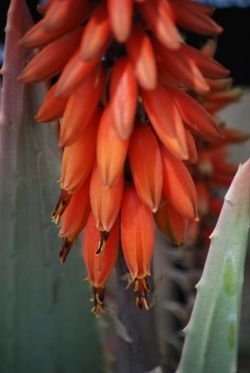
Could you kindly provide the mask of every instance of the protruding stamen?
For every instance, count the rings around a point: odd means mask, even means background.
[[[104,309],[104,302],[105,288],[98,287],[94,287],[92,288],[93,292],[93,297],[92,301],[94,302],[94,305],[91,311],[93,313],[98,317],[100,314]]]
[[[63,241],[61,249],[59,253],[60,260],[62,264],[66,261],[68,255],[71,250],[72,247],[74,243],[74,240],[70,240],[70,239],[66,237],[62,239],[64,240]]]
[[[97,255],[101,254],[105,248],[107,240],[109,236],[109,232],[105,231],[100,231],[100,240],[98,246],[98,250],[97,248],[96,255]]]
[[[135,302],[138,309],[142,309],[144,308],[147,310],[151,309],[150,308],[147,297],[147,293],[151,291],[150,290],[147,281],[147,277],[142,278],[144,279],[138,279],[138,278],[135,280],[134,291],[136,294],[136,302]]]
[[[55,209],[51,216],[52,222],[56,223],[57,225],[70,200],[72,195],[67,192],[66,190],[62,189]]]

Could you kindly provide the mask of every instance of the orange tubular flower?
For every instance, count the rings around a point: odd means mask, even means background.
[[[99,313],[103,306],[104,286],[115,264],[119,237],[119,225],[118,218],[121,211],[121,239],[125,260],[135,285],[137,308],[148,308],[147,295],[147,278],[150,274],[150,266],[154,244],[154,218],[160,230],[173,242],[179,245],[184,241],[187,225],[198,219],[198,201],[202,202],[200,209],[202,220],[211,202],[204,189],[204,171],[210,188],[217,183],[228,184],[235,169],[225,161],[218,163],[213,159],[225,156],[223,134],[227,137],[214,116],[216,110],[237,97],[240,92],[231,88],[231,79],[226,77],[230,72],[213,59],[214,46],[211,42],[199,51],[186,44],[179,31],[177,26],[205,35],[215,35],[223,31],[211,18],[214,9],[192,0],[62,0],[50,0],[44,5],[39,7],[43,18],[23,36],[21,42],[24,47],[40,49],[21,74],[20,79],[27,83],[44,81],[51,77],[58,79],[50,89],[36,116],[38,121],[59,120],[59,145],[62,149],[61,195],[51,219],[56,223],[61,219],[61,229],[59,234],[64,238],[60,255],[63,262],[76,238],[85,225],[90,205],[91,210],[84,236],[84,258],[94,290],[95,305],[94,312]],[[233,138],[241,139],[241,135],[231,134]],[[195,188],[195,182],[198,186],[198,199]],[[207,141],[213,141],[209,148]],[[90,188],[86,187],[90,179]]]
[[[126,0],[122,1],[118,0],[107,0],[109,16],[110,19],[112,30],[114,34],[117,41],[122,43],[126,41],[130,33],[132,23],[133,9],[133,0]]]
[[[188,220],[184,218],[168,203],[166,202],[161,205],[159,209],[156,213],[154,217],[158,228],[171,243],[178,246],[186,242],[186,237],[188,225]]]
[[[33,83],[41,80],[45,80],[59,73],[62,69],[68,60],[72,55],[76,49],[79,44],[82,31],[79,27],[78,29],[69,34],[58,39],[51,43],[39,52],[31,61],[26,67],[20,76],[19,79],[24,81],[28,83]]]
[[[102,180],[105,186],[111,186],[116,183],[120,176],[123,172],[125,160],[127,155],[128,146],[129,142],[119,137],[119,136],[113,125],[112,117],[111,116],[110,107],[107,106],[104,111],[99,125],[97,141],[97,161],[99,169],[101,174]]]
[[[111,113],[114,127],[115,127],[119,136],[123,139],[127,139],[131,135],[133,128],[134,120],[136,112],[137,104],[137,83],[132,65],[128,58],[123,58],[117,61],[112,72],[111,80],[110,85],[111,107]]]
[[[97,57],[101,55],[102,50],[106,48],[111,38],[111,29],[109,19],[107,14],[106,5],[102,3],[93,11],[91,18],[88,22],[83,34],[81,42],[81,59],[87,61]]]
[[[153,47],[149,38],[142,28],[138,26],[134,26],[133,31],[129,39],[126,44],[128,54],[130,58],[135,70],[135,74],[141,87],[147,90],[154,89],[157,83],[157,70],[155,57]]]
[[[55,93],[56,88],[57,88],[55,83],[49,90],[40,108],[35,117],[35,119],[39,122],[47,122],[60,119],[62,116],[66,106],[67,102],[67,98],[61,98],[56,96]]]
[[[113,225],[116,220],[119,213],[123,193],[124,183],[124,178],[122,173],[118,180],[115,184],[108,188],[102,183],[101,176],[97,165],[92,172],[90,188],[90,200],[92,211],[96,221],[96,226],[100,231],[109,232]]]
[[[67,207],[67,208],[61,217],[61,222],[60,227],[59,236],[63,238],[63,241],[60,253],[60,258],[62,263],[64,263],[70,250],[72,246],[75,242],[79,234],[84,228],[87,222],[88,217],[90,212],[89,191],[90,180],[88,179],[72,196]]]
[[[84,234],[82,249],[84,261],[88,274],[87,278],[91,283],[93,288],[94,302],[93,312],[98,315],[103,308],[104,304],[104,291],[105,285],[114,268],[118,253],[119,239],[119,224],[117,220],[110,232],[105,248],[98,256],[97,253],[100,242],[100,233],[96,226],[95,218],[91,213],[88,219],[86,228]]]
[[[100,117],[100,113],[98,110],[94,115],[91,121],[89,127],[81,135],[72,145],[68,146],[64,149],[62,161],[62,172],[60,182],[62,189],[72,192],[80,185],[85,182],[90,173],[95,161],[95,150],[97,133],[98,125]]]
[[[153,217],[150,209],[143,204],[138,197],[136,192],[133,187],[129,187],[125,191],[122,203],[121,212],[121,241],[125,260],[130,272],[132,279],[135,280],[135,291],[137,295],[136,303],[139,308],[145,307],[147,310],[149,307],[147,300],[147,293],[148,289],[147,282],[147,277],[150,276],[150,265],[153,253],[154,239],[154,234]]]
[[[89,125],[89,123],[95,111],[102,92],[103,87],[104,83],[103,78],[104,78],[103,73],[101,69],[98,71],[93,73],[82,83],[78,87],[70,96],[67,103],[63,117],[60,130],[60,138],[59,140],[60,146],[68,146],[78,139],[81,134]]]
[[[135,129],[130,140],[129,153],[130,166],[137,194],[143,203],[149,207],[153,212],[157,211],[161,199],[163,179],[162,164],[160,150],[156,139],[151,129],[145,125],[139,124]]]
[[[198,220],[198,207],[196,190],[190,174],[187,169],[182,162],[169,153],[166,149],[162,148],[163,172],[163,192],[165,196],[169,202],[176,211],[182,216],[187,219],[194,220]]]
[[[188,159],[188,153],[185,133],[184,124],[171,96],[162,85],[158,84],[158,86],[154,90],[142,92],[142,97],[146,112],[150,120],[152,125],[160,140],[170,152],[171,152],[177,157],[181,159]]]

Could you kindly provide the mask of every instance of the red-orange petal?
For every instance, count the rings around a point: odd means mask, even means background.
[[[101,59],[98,57],[89,61],[83,61],[80,56],[80,47],[78,50],[71,58],[64,68],[57,83],[57,89],[56,94],[61,97],[65,97],[70,95],[83,81],[89,77],[89,76],[97,66]]]
[[[111,113],[113,121],[113,124],[121,138],[125,139],[129,138],[133,129],[134,121],[137,105],[137,82],[134,73],[132,65],[128,58],[123,58],[116,61],[112,72],[110,85]]]
[[[179,111],[183,120],[195,133],[199,135],[203,138],[209,140],[221,138],[222,134],[220,130],[217,126],[212,116],[193,98],[189,95],[182,91],[173,87],[168,88],[169,94],[171,94],[175,101]]]
[[[190,131],[187,129],[185,129],[186,137],[187,144],[189,157],[188,156],[188,161],[191,163],[197,163],[198,159],[198,155],[196,146],[194,138]]]
[[[142,203],[133,187],[128,187],[124,194],[121,210],[121,240],[124,257],[132,278],[133,279],[137,278],[142,279],[146,276],[150,275],[150,265],[153,253],[154,243],[154,229],[152,213],[149,208]]]
[[[89,20],[84,30],[81,42],[81,58],[84,60],[90,60],[94,58],[99,57],[103,50],[106,48],[111,37],[111,29],[106,7],[104,3],[100,3],[96,8],[91,15]]]
[[[199,93],[203,94],[209,91],[209,87],[205,79],[193,59],[183,53],[182,54],[178,51],[180,50],[174,51],[163,47],[157,42],[156,47],[157,54],[159,55],[160,60],[159,64],[163,65],[160,69],[165,70],[171,74],[174,78],[186,87],[194,90]]]
[[[100,231],[96,227],[96,222],[94,217],[92,213],[88,217],[87,225],[84,232],[83,239],[82,251],[85,265],[88,273],[88,279],[92,284],[96,288],[100,287],[104,287],[108,279],[111,275],[114,268],[117,257],[119,244],[119,223],[117,220],[116,222],[111,230],[104,249],[98,256],[96,253],[98,249],[100,241]]]
[[[161,151],[163,163],[163,192],[168,201],[177,211],[181,215],[185,218],[192,220],[198,219],[198,208],[197,195],[193,181],[191,176],[189,172],[183,163],[164,148],[162,147]]]
[[[165,202],[160,206],[158,210],[154,216],[155,221],[159,229],[168,240],[173,244],[178,246],[184,244],[186,240],[187,229],[188,221],[173,208],[170,204]]]
[[[231,72],[223,66],[218,62],[212,58],[203,53],[195,48],[183,43],[179,51],[180,55],[184,55],[190,57],[195,63],[204,76],[208,78],[218,79],[219,78],[223,78],[227,76]]]
[[[133,0],[122,0],[124,1],[116,0],[107,0],[107,4],[109,16],[113,33],[114,33],[116,40],[121,43],[125,42],[128,38],[130,34],[133,14]]]
[[[155,88],[157,83],[157,70],[156,61],[152,44],[150,39],[141,27],[138,25],[133,27],[133,29],[129,39],[127,41],[126,46],[129,57],[134,67],[136,76],[141,87],[146,90],[150,90]]]
[[[60,29],[54,32],[47,33],[44,29],[44,21],[43,19],[37,23],[31,28],[27,31],[20,41],[20,44],[25,48],[38,48],[43,46],[55,40],[61,36],[66,34],[65,33],[64,29]]]
[[[208,13],[201,10],[192,5],[197,2],[191,1],[183,1],[177,0],[179,1],[173,0],[175,1],[171,1],[171,6],[174,12],[177,24],[183,27],[188,30],[204,35],[208,36],[212,35],[216,35],[222,32],[224,30],[217,23],[213,21]]]
[[[128,146],[128,140],[121,139],[113,125],[113,122],[109,105],[104,110],[100,123],[98,131],[97,144],[97,161],[100,172],[104,185],[110,186],[116,183],[124,169],[124,165],[127,154]]]
[[[78,139],[82,133],[90,124],[91,119],[96,109],[102,93],[105,81],[104,77],[104,73],[101,67],[88,76],[75,90],[70,96],[67,103],[64,113],[61,125],[60,131],[59,146],[68,146]]]
[[[82,28],[78,28],[78,29],[67,35],[62,37],[51,43],[39,52],[28,64],[23,71],[19,77],[20,80],[26,83],[33,83],[45,80],[55,75],[62,70],[62,69],[77,48],[81,37],[82,32]]]
[[[54,32],[58,30],[64,29],[66,30],[71,29],[83,23],[89,13],[90,9],[90,4],[88,0],[55,0],[50,3],[48,10],[45,15],[43,25],[44,29],[49,33]]]
[[[188,159],[188,152],[184,127],[182,120],[173,100],[171,96],[163,86],[159,83],[155,89],[150,91],[143,90],[141,94],[143,101],[144,106],[148,116],[161,142],[177,157],[181,159]]]
[[[113,186],[107,187],[103,184],[99,170],[97,165],[92,172],[91,178],[90,189],[90,200],[92,212],[95,218],[97,228],[101,231],[109,232],[116,220],[119,213],[123,193],[124,185],[124,177],[122,173],[117,182]]]
[[[35,118],[38,122],[47,122],[51,121],[56,120],[62,117],[64,111],[67,103],[68,98],[61,98],[56,96],[55,93],[56,88],[56,84],[54,84],[49,90],[40,107],[39,110],[36,115]]]
[[[154,134],[150,128],[145,125],[139,125],[134,130],[130,140],[129,149],[129,154],[130,166],[135,187],[138,195],[142,202],[150,208],[153,212],[157,211],[161,199],[163,179],[162,174],[162,163],[161,156],[158,144]]]
[[[157,0],[153,1],[145,1],[138,7],[143,16],[147,24],[151,29],[158,40],[166,47],[172,49],[177,49],[179,46],[181,38],[175,24],[172,10],[168,2],[164,0]]]
[[[77,237],[86,225],[87,221],[90,211],[89,188],[90,184],[90,179],[86,179],[88,180],[78,188],[73,194],[68,205],[61,218],[61,221],[59,235],[61,237],[66,238],[74,242]]]
[[[65,190],[73,192],[77,188],[83,183],[85,182],[87,178],[90,173],[92,168],[95,161],[96,153],[96,144],[97,130],[100,118],[100,113],[98,110],[94,115],[89,126],[81,135],[78,140],[73,143],[72,145],[65,147],[63,154],[62,163],[61,187]]]

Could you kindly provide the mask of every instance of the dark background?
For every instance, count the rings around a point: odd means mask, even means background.
[[[224,32],[218,38],[218,47],[216,57],[221,63],[231,70],[232,77],[233,77],[236,84],[243,85],[250,85],[250,43],[249,39],[250,35],[250,8],[232,8],[217,9],[213,18],[224,28]],[[9,1],[7,0],[1,0],[0,11],[0,39],[2,43],[4,40],[4,28]],[[27,2],[31,9],[35,20],[39,17],[35,10],[37,1],[33,0],[28,0]]]

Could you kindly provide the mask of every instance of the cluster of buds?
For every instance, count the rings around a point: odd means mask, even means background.
[[[233,81],[230,77],[218,79],[206,79],[210,86],[210,90],[202,94],[195,92],[189,92],[206,110],[213,118],[222,134],[222,137],[214,141],[209,142],[201,138],[196,138],[196,145],[193,149],[192,155],[189,159],[189,163],[188,167],[194,181],[198,199],[198,209],[199,221],[186,220],[183,216],[179,214],[168,204],[161,206],[156,215],[156,222],[159,228],[166,238],[173,244],[178,246],[184,244],[188,246],[198,245],[204,249],[201,254],[203,267],[210,241],[209,237],[215,225],[216,219],[218,218],[223,202],[224,189],[228,188],[237,170],[237,164],[227,161],[230,145],[239,144],[249,139],[249,134],[243,132],[232,128],[227,128],[225,123],[217,115],[219,110],[224,109],[227,105],[237,101],[241,97],[242,93],[241,89],[232,85]],[[213,58],[217,44],[212,40],[208,40],[201,50],[203,54],[210,58]]]
[[[195,186],[188,166],[198,160],[195,138],[202,142],[219,140],[224,135],[213,117],[196,98],[204,97],[230,73],[209,55],[186,44],[177,26],[207,36],[219,34],[222,30],[211,18],[214,9],[191,0],[101,0],[97,1],[79,0],[49,0],[38,8],[44,17],[25,34],[21,41],[23,47],[40,49],[18,78],[25,83],[34,83],[55,78],[36,116],[38,122],[59,121],[59,145],[62,149],[61,194],[52,218],[57,224],[60,220],[60,235],[63,240],[60,256],[64,262],[79,233],[84,229],[83,257],[94,292],[94,312],[99,313],[103,306],[104,291],[105,285],[115,265],[120,241],[128,269],[135,283],[136,303],[139,308],[149,308],[147,297],[148,287],[147,283],[154,246],[154,219],[160,228],[169,220],[177,227],[198,220],[198,200]]]

